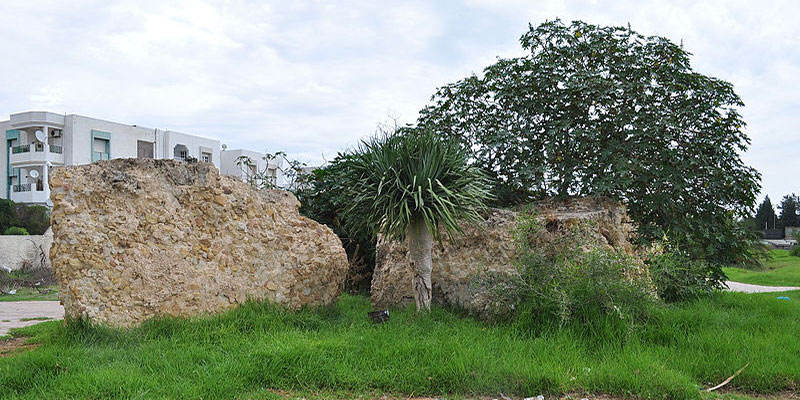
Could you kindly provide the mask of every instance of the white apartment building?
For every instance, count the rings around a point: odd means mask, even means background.
[[[0,152],[0,175],[7,178],[5,185],[0,185],[0,197],[21,203],[49,204],[49,194],[48,177],[53,168],[66,165],[77,165],[115,158],[145,158],[186,160],[190,158],[212,163],[222,171],[232,170],[231,166],[221,166],[222,159],[219,140],[165,130],[155,129],[119,123],[73,114],[65,115],[41,111],[29,111],[10,115],[10,120],[0,122],[0,133],[4,133],[6,151]]]

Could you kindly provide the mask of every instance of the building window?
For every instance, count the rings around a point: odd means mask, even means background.
[[[91,155],[91,161],[94,162],[100,160],[110,160],[111,141],[111,133],[107,132],[92,130]]]
[[[145,158],[154,159],[154,143],[145,141],[137,141],[137,158]]]
[[[109,140],[100,138],[94,138],[93,143],[93,154],[92,161],[105,160],[109,160],[110,158],[109,149],[110,145]]]
[[[188,161],[186,160],[190,158],[189,150],[188,152],[188,147],[182,144],[177,144],[174,148],[173,155],[175,160],[180,161]]]
[[[211,153],[207,152],[202,152],[201,155],[201,161],[204,162],[210,163],[212,159]]]

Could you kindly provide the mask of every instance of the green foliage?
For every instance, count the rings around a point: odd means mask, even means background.
[[[766,197],[758,207],[755,214],[754,221],[755,226],[753,227],[757,230],[772,229],[776,229],[777,217],[769,196]]]
[[[47,322],[20,330],[40,346],[9,357],[0,357],[0,398],[18,399],[181,398],[225,399],[294,397],[308,391],[315,398],[442,397],[498,397],[499,391],[515,399],[542,393],[549,398],[562,393],[608,394],[614,398],[671,399],[700,399],[699,387],[708,387],[724,380],[746,363],[752,364],[725,389],[756,394],[795,392],[800,382],[800,341],[795,339],[800,328],[798,292],[793,292],[791,301],[776,300],[774,295],[723,293],[654,310],[652,322],[624,338],[573,326],[544,332],[534,339],[519,334],[510,325],[489,325],[436,308],[429,314],[419,315],[411,308],[393,312],[389,323],[374,326],[365,314],[372,307],[367,297],[344,296],[331,308],[291,312],[269,304],[251,303],[217,316],[189,319],[158,319],[126,332],[74,323]]]
[[[798,216],[798,206],[800,203],[800,197],[793,193],[792,194],[784,196],[778,208],[780,209],[780,214],[778,218],[780,222],[780,227],[791,227],[800,226],[800,216]]]
[[[48,207],[37,205],[27,205],[17,204],[15,206],[16,220],[16,225],[23,227],[29,231],[31,235],[42,235],[50,226],[50,211]]]
[[[760,174],[743,163],[740,156],[749,144],[739,110],[743,104],[730,83],[692,71],[689,52],[664,37],[645,37],[625,27],[603,27],[577,22],[567,25],[558,20],[532,27],[520,39],[529,56],[500,60],[484,69],[482,76],[472,76],[438,89],[431,104],[421,111],[420,124],[460,143],[475,163],[501,182],[493,191],[503,203],[518,204],[547,196],[603,195],[625,201],[643,239],[658,240],[665,234],[690,237],[692,241],[680,239],[683,244],[696,244],[715,261],[727,258],[746,259],[753,255],[745,249],[755,241],[738,233],[719,232],[733,227],[732,221],[750,214],[759,186]],[[745,242],[732,248],[717,247],[721,236]]]
[[[28,232],[33,235],[41,235],[50,227],[50,209],[44,206],[18,204],[8,200],[0,199],[0,232],[4,232],[12,226],[24,228]]]
[[[15,226],[11,226],[5,230],[3,234],[6,235],[29,235],[28,231],[24,228],[19,227]]]
[[[795,256],[796,257],[800,257],[800,230],[795,230],[793,235],[793,239],[797,242],[796,243],[795,247],[791,249],[791,255]]]
[[[431,131],[407,128],[374,137],[362,143],[350,157],[343,183],[348,198],[347,215],[361,215],[370,230],[396,237],[403,237],[413,218],[421,215],[433,237],[438,237],[440,227],[450,234],[460,231],[460,223],[466,221],[480,221],[479,211],[489,197],[489,185],[486,176],[480,169],[467,165],[466,155],[455,142],[442,139]],[[358,229],[362,227],[354,224],[351,228]]]
[[[59,289],[57,285],[49,285],[51,286],[40,287],[16,287],[16,294],[12,295],[4,295],[0,296],[0,302],[27,301],[59,301]]]
[[[680,230],[667,232],[662,237],[666,237],[671,242],[673,247],[680,250],[694,259],[707,261],[718,266],[737,266],[746,268],[759,269],[762,263],[767,257],[767,248],[760,242],[759,234],[748,227],[745,222],[735,220],[729,211],[726,217],[722,217],[713,224],[704,227],[700,227],[695,231]]]
[[[596,328],[598,323],[605,327],[629,329],[647,319],[655,302],[645,279],[635,279],[643,274],[644,265],[631,256],[612,249],[605,249],[593,242],[589,234],[591,226],[585,222],[553,232],[547,232],[543,222],[532,213],[523,213],[518,217],[516,237],[517,249],[517,260],[520,276],[516,289],[518,300],[516,324],[527,331],[539,332],[553,326],[563,327],[568,324]]]
[[[325,166],[316,169],[306,176],[304,183],[294,192],[301,204],[300,213],[318,222],[331,227],[341,240],[348,256],[350,267],[346,288],[351,291],[368,293],[375,262],[375,252],[376,236],[368,230],[369,222],[360,214],[343,212],[350,202],[347,188],[343,185],[346,175],[353,167],[353,158],[350,154],[341,153]]]
[[[653,282],[661,299],[668,302],[672,302],[695,299],[701,296],[710,294],[715,290],[724,288],[725,275],[719,265],[710,263],[704,260],[695,259],[679,249],[675,248],[663,253],[652,256],[648,261]]]
[[[10,200],[4,199],[0,199],[0,231],[4,231],[15,224],[14,203]]]

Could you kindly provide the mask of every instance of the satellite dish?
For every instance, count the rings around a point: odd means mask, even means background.
[[[222,144],[222,150],[226,150],[227,149],[227,145],[226,144]]]
[[[37,141],[42,142],[43,142],[46,140],[46,136],[44,132],[40,130],[37,130],[35,133],[35,137]]]
[[[29,176],[32,178],[38,178],[39,174],[40,173],[36,170],[32,170],[29,172]]]

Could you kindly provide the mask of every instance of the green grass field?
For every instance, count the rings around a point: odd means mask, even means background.
[[[58,301],[58,286],[56,285],[46,287],[51,290],[46,294],[42,294],[33,288],[21,288],[17,289],[17,293],[13,295],[4,295],[0,294],[0,302],[19,301]]]
[[[724,271],[731,281],[770,286],[795,286],[800,287],[800,257],[791,256],[787,250],[770,250],[770,259],[766,262],[764,270],[753,270],[737,268],[723,268]]]
[[[506,325],[490,325],[438,308],[429,315],[417,315],[410,309],[394,312],[389,323],[375,326],[365,316],[370,307],[368,298],[345,295],[331,308],[293,313],[269,305],[252,303],[219,316],[189,320],[167,319],[152,321],[130,332],[91,328],[78,323],[47,322],[15,332],[41,344],[38,348],[0,359],[0,399],[76,398],[202,398],[209,399],[280,398],[273,390],[294,393],[344,393],[340,398],[386,393],[402,396],[441,395],[459,396],[489,395],[531,396],[572,392],[604,393],[625,397],[688,399],[701,397],[699,389],[719,383],[747,363],[751,365],[727,387],[742,392],[770,393],[800,390],[800,292],[791,292],[792,301],[778,300],[771,294],[720,293],[700,300],[658,309],[649,324],[626,333],[607,329],[603,325],[570,327],[531,337]]]

